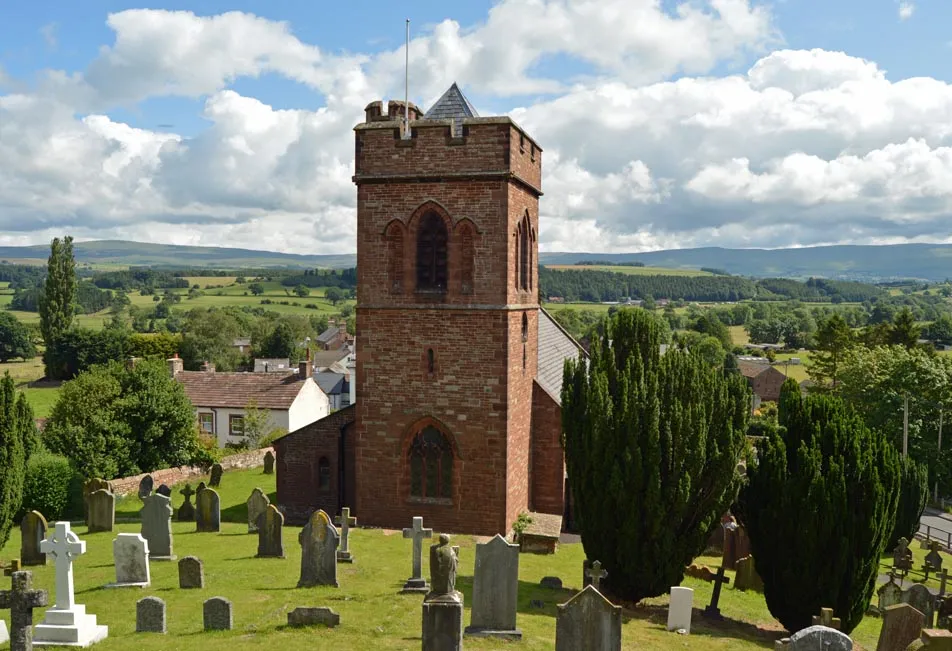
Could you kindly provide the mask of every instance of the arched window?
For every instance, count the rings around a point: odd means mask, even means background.
[[[475,260],[475,254],[474,237],[472,227],[468,224],[464,223],[460,228],[460,267],[461,289],[461,294],[472,294],[474,290]]]
[[[415,497],[448,499],[452,497],[453,450],[449,441],[440,430],[432,426],[426,426],[415,436],[409,450],[410,480],[410,494]]]
[[[421,290],[445,292],[447,284],[447,255],[448,235],[445,223],[439,214],[433,212],[429,212],[424,215],[420,224],[417,239],[417,289]]]
[[[522,331],[523,353],[523,369],[525,370],[527,366],[527,344],[529,336],[528,323],[528,319],[526,313],[523,313],[522,318]]]
[[[386,236],[388,255],[388,276],[389,292],[397,294],[402,293],[403,289],[404,265],[404,243],[403,230],[400,224],[394,223],[388,228]]]
[[[318,487],[321,492],[326,492],[330,491],[331,483],[331,470],[330,463],[327,457],[320,457],[318,464]]]
[[[528,291],[530,286],[529,283],[530,266],[531,232],[527,213],[521,222],[519,231],[520,235],[519,240],[520,244],[519,249],[519,276],[520,280],[519,285],[522,290]]]

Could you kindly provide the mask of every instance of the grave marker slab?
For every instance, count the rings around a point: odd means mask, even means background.
[[[299,535],[299,542],[302,548],[301,572],[298,587],[307,587],[319,585],[328,585],[338,588],[336,552],[339,542],[339,538],[336,528],[332,525],[328,516],[323,510],[318,510],[311,515],[304,528]]]
[[[284,516],[273,504],[269,504],[266,510],[258,516],[257,530],[258,534],[258,546],[257,557],[285,558],[283,543],[283,532]]]
[[[952,596],[947,596],[941,600],[941,601],[937,611],[937,618],[936,627],[942,629],[948,630],[952,629]]]
[[[184,502],[179,508],[177,512],[177,520],[181,522],[184,521],[193,521],[195,518],[195,508],[191,501],[191,497],[196,494],[196,493],[189,483],[186,483],[185,487],[178,492],[184,496]]]
[[[582,648],[588,651],[621,651],[621,636],[622,610],[620,606],[615,606],[590,584],[564,604],[558,605],[556,628],[556,651],[577,651]]]
[[[518,587],[519,545],[509,543],[499,533],[485,544],[477,544],[476,549],[474,577],[472,597],[471,624],[464,630],[467,635],[521,639],[522,633],[516,626],[516,617],[518,602]]]
[[[926,622],[925,627],[931,628],[934,621],[934,608],[935,598],[923,584],[915,584],[903,592],[902,602],[910,605],[924,615]]]
[[[563,589],[563,584],[562,580],[558,577],[552,576],[545,576],[540,581],[540,586],[545,588],[559,590]]]
[[[328,607],[299,607],[288,613],[287,619],[288,626],[295,627],[322,625],[333,628],[340,624],[340,615]]]
[[[156,493],[145,498],[143,507],[140,511],[141,525],[141,534],[148,542],[152,560],[172,561],[177,557],[173,553],[173,535],[171,525],[171,519],[173,511],[170,498],[159,493]]]
[[[746,590],[751,590],[762,593],[764,589],[762,580],[756,570],[754,556],[748,556],[737,560],[734,589],[745,591]]]
[[[875,651],[904,651],[910,644],[919,639],[925,624],[925,616],[919,611],[908,604],[902,603],[888,607],[883,613],[883,622],[880,637]]]
[[[403,529],[403,538],[413,540],[412,553],[412,576],[405,582],[402,592],[406,593],[417,592],[425,593],[430,590],[426,580],[422,576],[422,550],[423,540],[432,538],[434,530],[423,527],[423,517],[415,516],[412,521],[412,527]]]
[[[910,645],[909,650],[918,649],[918,651],[952,651],[952,632],[940,629],[927,629],[923,631],[919,642]]]
[[[155,493],[167,497],[171,498],[172,490],[170,487],[165,484],[161,484],[156,490],[155,488]]]
[[[205,601],[203,605],[203,618],[204,630],[208,631],[223,630],[232,630],[233,626],[233,613],[232,602],[223,597],[214,597]]]
[[[690,635],[692,617],[693,599],[693,589],[685,587],[678,586],[671,588],[670,595],[669,608],[666,628],[670,631],[679,631],[683,630]]]
[[[33,609],[46,606],[48,602],[48,593],[44,590],[37,590],[32,588],[32,573],[28,571],[17,571],[11,577],[12,585],[10,590],[0,591],[0,609],[11,609],[11,629],[9,635],[9,639],[11,643],[11,651],[32,651],[33,645]]]
[[[83,489],[84,519],[88,527],[89,519],[89,505],[88,503],[89,495],[95,491],[100,489],[112,492],[111,485],[106,481],[100,478],[94,478],[85,483]]]
[[[46,555],[40,551],[40,542],[47,536],[48,523],[42,514],[34,510],[25,514],[20,524],[21,536],[21,543],[20,560],[23,566],[41,566],[46,564]]]
[[[178,561],[179,585],[180,589],[200,589],[204,587],[203,563],[200,559],[194,556],[187,556]]]
[[[441,533],[439,543],[430,547],[430,560],[431,590],[426,596],[422,605],[423,617],[422,638],[424,651],[458,651],[462,650],[463,628],[463,594],[455,589],[458,566],[458,548],[450,545],[450,535]]]
[[[890,574],[890,580],[877,590],[878,600],[878,609],[882,614],[888,608],[902,602],[902,588],[894,582],[895,575]]]
[[[113,531],[115,520],[115,497],[113,493],[107,490],[99,489],[90,494],[87,501],[89,511],[87,521],[88,529],[88,533]]]
[[[897,546],[893,553],[893,566],[904,572],[911,570],[913,566],[913,554],[909,547],[909,540],[903,536],[898,542]]]
[[[213,488],[220,487],[222,477],[223,473],[223,468],[220,463],[214,463],[211,469],[210,478],[208,486]]]
[[[264,465],[263,474],[268,474],[266,475],[274,474],[274,468],[275,456],[273,451],[269,450],[264,456]]]
[[[214,489],[206,488],[197,494],[196,522],[196,532],[220,532],[220,499],[218,494]]]
[[[146,474],[140,481],[138,487],[138,496],[140,500],[143,500],[151,495],[153,491],[154,481],[151,475]]]
[[[136,605],[136,632],[148,632],[165,634],[167,632],[166,617],[166,604],[161,598],[150,596],[139,600]]]
[[[270,500],[261,489],[255,487],[246,502],[248,522],[248,533],[256,533],[258,530],[258,517],[263,514],[270,504]]]
[[[853,647],[852,640],[845,634],[832,628],[816,625],[799,631],[789,638],[785,638],[776,642],[775,649],[785,651],[815,651],[819,649],[826,651],[852,651]]]
[[[340,516],[335,517],[335,523],[341,527],[341,546],[337,553],[337,558],[338,562],[353,563],[353,556],[349,549],[349,536],[350,528],[357,525],[357,518],[350,516],[350,507],[343,507]]]
[[[113,542],[113,547],[116,581],[108,587],[138,587],[143,588],[150,585],[149,542],[141,534],[119,533]]]

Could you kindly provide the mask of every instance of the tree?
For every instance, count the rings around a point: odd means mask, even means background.
[[[73,254],[72,237],[68,236],[61,240],[55,237],[51,244],[51,252],[48,260],[47,275],[43,290],[39,297],[39,308],[41,329],[44,341],[48,344],[67,331],[72,325],[75,308],[77,286],[75,272],[75,262]]]
[[[787,379],[781,391],[779,422],[785,428],[758,443],[757,460],[748,466],[748,482],[740,496],[737,512],[747,529],[769,611],[791,632],[807,627],[822,607],[832,607],[848,634],[860,623],[869,605],[878,573],[879,559],[886,546],[895,518],[900,482],[899,456],[882,434],[867,427],[851,408],[838,398],[822,394],[801,397],[797,382]]]
[[[691,351],[670,349],[661,357],[662,328],[659,318],[644,310],[622,310],[606,321],[593,338],[589,363],[566,363],[562,395],[562,418],[568,475],[586,555],[590,560],[600,560],[609,571],[608,588],[616,596],[635,601],[667,592],[670,586],[680,584],[686,566],[703,551],[708,538],[736,496],[739,482],[735,468],[744,450],[750,402],[749,388],[741,375],[712,366]]]
[[[306,285],[300,284],[294,288],[294,292],[298,297],[304,298],[310,295],[310,289]]]
[[[248,289],[254,296],[258,296],[264,294],[264,288],[262,284],[256,282],[248,285]]]
[[[257,356],[261,357],[281,359],[285,358],[291,359],[295,358],[296,344],[294,333],[291,327],[287,322],[282,321],[277,323],[261,344],[257,351]]]
[[[843,318],[838,313],[834,313],[827,319],[821,323],[816,335],[816,351],[813,356],[808,372],[811,378],[818,386],[834,388],[836,387],[844,357],[849,350],[855,345],[855,339],[852,331]]]
[[[271,425],[271,417],[270,410],[266,409],[259,409],[256,401],[252,399],[245,407],[243,426],[243,433],[247,444],[250,449],[257,449],[262,441],[269,435],[272,430]]]
[[[222,309],[193,309],[188,314],[182,327],[182,343],[180,349],[186,368],[197,371],[205,361],[214,363],[217,369],[225,371],[237,368],[242,358],[241,352],[234,346],[234,340],[244,334],[241,322],[232,312]]]
[[[925,333],[926,337],[934,343],[946,345],[952,344],[952,315],[946,314],[942,314],[940,317],[930,324]]]
[[[16,391],[14,382],[8,373],[0,382],[0,470],[0,547],[6,544],[9,539],[16,515],[21,505],[28,446],[35,446],[36,436],[33,413],[24,395]]]
[[[344,298],[343,292],[338,288],[334,287],[330,287],[325,290],[325,298],[329,301],[335,306]]]
[[[0,364],[18,358],[26,360],[36,356],[36,349],[32,341],[29,329],[8,312],[0,312]]]
[[[901,460],[901,474],[899,500],[895,520],[886,549],[893,550],[902,536],[912,541],[919,528],[919,522],[929,498],[928,471],[925,464],[919,464],[910,457],[906,457]]]
[[[915,316],[908,307],[904,307],[895,317],[889,331],[888,344],[902,346],[908,349],[915,348],[918,344],[920,333],[920,329],[916,322]]]

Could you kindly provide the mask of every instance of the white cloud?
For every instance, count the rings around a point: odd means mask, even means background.
[[[905,1],[900,1],[898,11],[900,20],[906,20],[912,16],[915,10],[915,6],[913,2]]]

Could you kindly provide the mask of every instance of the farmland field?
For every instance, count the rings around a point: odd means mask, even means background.
[[[702,271],[698,269],[639,266],[605,265],[545,265],[547,268],[555,270],[583,270],[604,271],[622,273],[632,275],[665,275],[691,277],[704,276],[714,276],[710,272]]]

